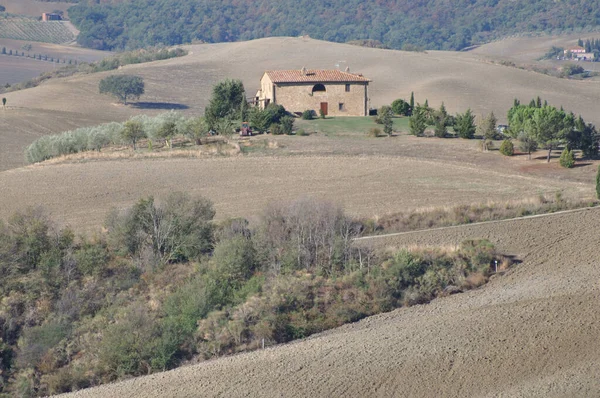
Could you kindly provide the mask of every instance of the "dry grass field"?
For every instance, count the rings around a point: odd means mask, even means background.
[[[7,83],[12,85],[35,77],[45,72],[51,71],[59,66],[50,62],[44,62],[28,58],[12,56],[0,56],[0,83],[3,87]]]
[[[302,196],[312,196],[342,203],[350,214],[369,217],[386,214],[390,212],[439,206],[491,201],[502,201],[536,196],[542,193],[553,195],[557,190],[564,190],[575,197],[592,196],[592,185],[521,175],[513,175],[495,170],[445,162],[383,156],[346,156],[302,155],[298,156],[239,156],[202,159],[170,158],[163,159],[96,161],[35,166],[6,171],[0,174],[0,184],[3,188],[1,199],[0,217],[5,218],[23,206],[43,204],[57,221],[71,225],[77,229],[93,229],[101,224],[111,207],[127,207],[141,197],[151,195],[161,197],[174,190],[183,190],[196,195],[204,195],[214,202],[219,217],[257,216],[269,201],[289,201]]]
[[[75,393],[69,397],[237,397],[312,397],[353,396],[386,397],[404,396],[419,397],[595,397],[600,389],[600,347],[597,343],[597,334],[600,324],[597,301],[600,290],[598,284],[597,226],[600,221],[600,209],[528,219],[407,234],[374,243],[385,246],[454,245],[467,238],[487,237],[502,251],[517,254],[523,262],[504,275],[493,278],[490,283],[479,289],[435,300],[429,304],[401,309],[338,328],[302,341],[251,353],[214,360],[166,372]]]
[[[27,54],[40,54],[55,58],[64,59],[76,60],[78,62],[94,62],[111,55],[111,52],[89,49],[71,45],[64,45],[49,43],[33,42],[0,38],[0,47],[6,47],[7,51],[10,49],[14,50],[23,51]],[[24,45],[31,45],[31,49],[25,51],[23,48]],[[47,62],[37,61],[45,65]]]
[[[88,49],[75,46],[46,43],[24,41],[0,38],[0,48],[6,48],[7,52],[11,50],[20,54],[23,52],[31,56],[40,54],[49,58],[59,59],[60,63],[32,59],[27,57],[19,56],[0,55],[0,82],[3,86],[7,83],[12,84],[23,82],[36,77],[43,73],[51,71],[64,66],[70,62],[94,62],[110,55],[112,53]],[[22,47],[30,44],[32,49],[26,50]]]

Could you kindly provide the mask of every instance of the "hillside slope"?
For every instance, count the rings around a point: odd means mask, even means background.
[[[600,24],[600,9],[596,1],[590,0],[494,0],[430,0],[417,2],[409,0],[389,0],[373,1],[355,0],[318,2],[313,0],[290,1],[272,0],[228,0],[215,3],[209,0],[164,0],[160,1],[138,0],[121,1],[114,0],[100,2],[83,2],[70,9],[70,16],[81,31],[78,41],[82,45],[100,49],[136,48],[160,44],[173,45],[199,40],[207,42],[228,42],[274,36],[289,36],[308,35],[320,39],[339,42],[361,39],[376,39],[392,48],[399,49],[406,45],[422,46],[428,49],[459,50],[472,44],[486,42],[493,38],[525,32],[555,32],[567,30],[597,29]]]
[[[600,221],[600,209],[499,223],[494,225],[465,226],[447,231],[422,232],[375,242],[379,245],[453,245],[466,238],[487,237],[502,251],[519,255],[523,262],[507,275],[495,278],[481,289],[436,300],[429,304],[398,310],[364,320],[300,342],[243,355],[239,355],[71,394],[69,397],[164,397],[205,396],[252,397],[407,396],[463,397],[468,396],[586,397],[596,395],[600,388],[600,347],[597,343],[597,332],[600,327],[597,299],[600,293],[597,246],[597,226]]]
[[[552,104],[580,114],[589,122],[600,124],[597,108],[600,92],[598,83],[560,79],[490,63],[471,53],[439,52],[418,53],[364,48],[309,39],[293,38],[271,38],[246,42],[188,46],[191,55],[180,58],[137,65],[129,65],[118,71],[53,80],[39,87],[7,94],[10,108],[0,114],[1,138],[5,144],[1,146],[0,170],[23,165],[23,148],[39,135],[68,130],[76,125],[88,125],[115,120],[122,121],[132,115],[141,113],[154,114],[173,108],[186,108],[183,112],[189,115],[202,114],[210,96],[212,85],[225,78],[241,78],[250,97],[259,87],[260,78],[265,70],[278,69],[323,68],[350,67],[350,71],[362,73],[373,80],[369,87],[370,107],[377,107],[390,103],[397,98],[408,99],[413,90],[417,102],[423,103],[428,98],[430,106],[437,107],[444,101],[449,112],[463,112],[469,107],[478,115],[494,111],[501,121],[516,97],[526,101],[539,95]],[[115,99],[98,94],[98,82],[107,75],[116,73],[136,74],[144,77],[146,84],[146,93],[141,99],[145,104],[143,108],[126,107],[114,104]],[[7,152],[6,147],[14,148]]]

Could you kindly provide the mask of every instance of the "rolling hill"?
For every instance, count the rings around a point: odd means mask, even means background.
[[[244,83],[248,94],[252,95],[258,88],[260,78],[265,70],[276,69],[324,68],[349,67],[351,71],[362,73],[373,81],[369,87],[370,107],[377,107],[390,103],[397,98],[409,98],[411,91],[415,93],[416,101],[422,103],[428,98],[430,106],[439,107],[443,101],[449,112],[463,112],[469,107],[478,115],[494,112],[502,120],[516,97],[526,101],[539,95],[550,103],[582,115],[589,122],[600,124],[596,106],[599,97],[598,82],[565,80],[491,63],[486,56],[473,53],[442,52],[434,51],[422,53],[364,48],[303,38],[271,38],[245,42],[187,46],[189,56],[164,61],[128,66],[119,71],[52,80],[39,87],[7,94],[10,108],[0,116],[0,125],[4,132],[0,170],[23,165],[23,148],[39,135],[64,131],[83,125],[90,125],[111,121],[122,121],[133,115],[142,113],[155,114],[173,108],[186,108],[182,112],[188,115],[202,114],[214,84],[225,78],[240,78]],[[146,94],[141,100],[155,107],[145,109],[115,105],[112,98],[98,94],[98,83],[103,77],[115,73],[139,74],[146,80]]]
[[[241,78],[250,96],[257,90],[262,73],[267,69],[346,68],[371,78],[370,105],[376,107],[415,93],[416,100],[437,107],[443,102],[451,114],[471,107],[477,115],[493,111],[502,119],[516,96],[525,102],[538,95],[597,124],[598,82],[559,79],[489,62],[498,49],[482,47],[476,52],[461,53],[437,51],[422,53],[364,48],[309,39],[283,37],[232,43],[187,46],[189,56],[124,67],[120,70],[51,80],[35,88],[6,94],[9,106],[0,113],[0,220],[29,206],[42,205],[59,225],[69,224],[77,234],[98,232],[110,207],[124,208],[147,196],[163,197],[167,192],[182,191],[213,200],[219,221],[229,217],[243,217],[255,222],[268,202],[287,203],[303,195],[339,202],[351,216],[377,217],[391,213],[478,203],[545,200],[540,196],[554,196],[556,200],[593,198],[597,161],[579,162],[577,169],[560,169],[555,157],[549,165],[542,159],[527,160],[525,156],[503,157],[497,151],[482,152],[473,140],[414,137],[399,131],[394,137],[370,138],[362,132],[318,133],[307,136],[258,136],[251,139],[263,147],[261,151],[203,156],[166,150],[159,156],[132,156],[129,148],[117,148],[113,153],[87,154],[23,167],[23,148],[38,136],[110,121],[122,121],[136,114],[156,114],[175,107],[188,116],[202,114],[214,84],[225,78]],[[466,239],[487,238],[501,251],[523,262],[479,289],[379,315],[294,343],[215,360],[75,393],[74,397],[167,396],[483,396],[590,396],[599,390],[600,349],[596,341],[600,319],[597,312],[598,281],[597,228],[600,210],[589,209],[540,217],[416,232],[364,240],[360,244],[378,248],[407,247],[454,247]],[[98,93],[98,82],[107,75],[122,73],[140,75],[146,80],[146,94],[137,106],[124,106]],[[87,374],[80,378],[89,383],[100,382]],[[152,293],[144,301],[153,306]],[[72,382],[64,378],[65,387],[72,388]],[[99,332],[91,339],[103,339]]]
[[[197,40],[208,42],[238,41],[265,37],[306,35],[323,40],[342,42],[359,39],[375,39],[392,48],[400,49],[405,46],[422,47],[428,49],[458,50],[474,44],[481,44],[496,38],[527,32],[557,32],[598,29],[600,22],[600,9],[594,0],[566,0],[562,1],[544,0],[529,1],[523,0],[461,0],[457,1],[431,0],[417,2],[406,0],[362,1],[358,0],[317,2],[312,0],[292,1],[262,0],[224,1],[216,3],[208,0],[168,0],[156,1],[140,0],[118,1],[82,2],[70,9],[70,16],[81,32],[78,41],[82,45],[100,49],[112,49],[144,47],[158,44],[173,45],[191,42]]]

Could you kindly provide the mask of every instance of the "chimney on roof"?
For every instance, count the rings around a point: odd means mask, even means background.
[[[303,66],[301,70],[302,75],[306,76],[307,74],[307,69]]]
[[[345,69],[345,72],[348,73],[350,72],[350,69],[348,65]]]

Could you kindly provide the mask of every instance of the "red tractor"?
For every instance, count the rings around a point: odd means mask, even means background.
[[[242,122],[242,126],[240,132],[240,136],[252,136],[253,134],[252,130],[248,122]]]

